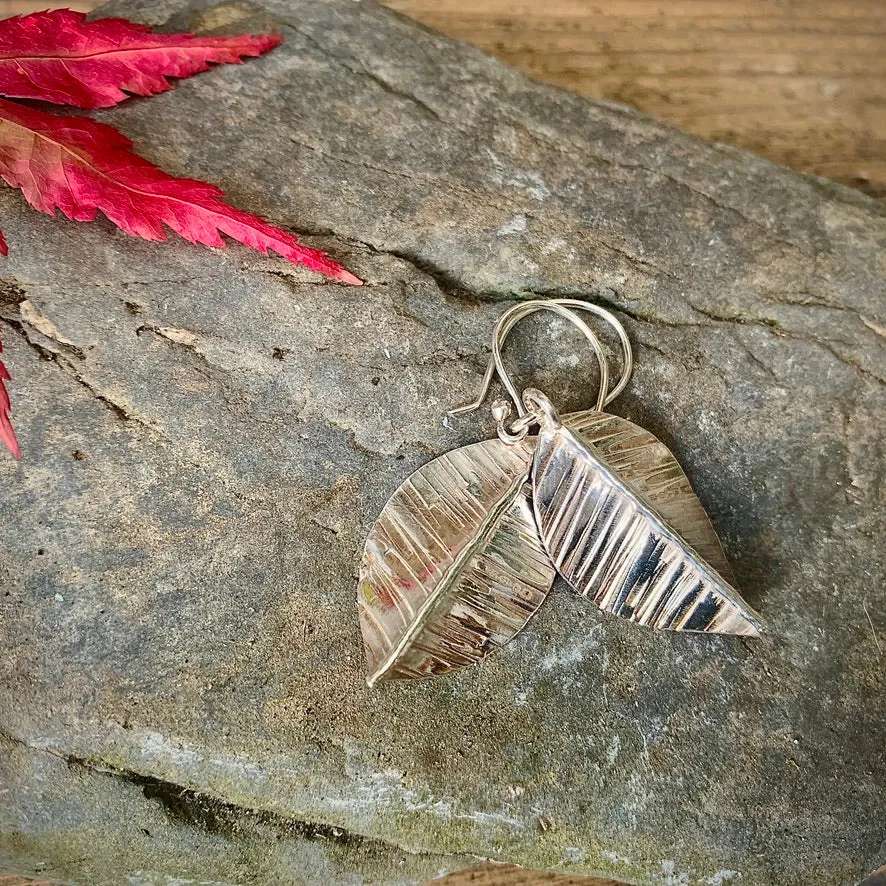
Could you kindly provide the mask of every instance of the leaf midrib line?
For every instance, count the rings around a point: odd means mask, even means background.
[[[516,477],[499,500],[490,510],[479,526],[474,538],[463,548],[432,592],[419,608],[409,626],[368,681],[370,688],[394,665],[416,636],[424,627],[432,611],[448,590],[460,579],[462,572],[478,550],[486,545],[506,512],[522,493],[522,488],[528,477],[529,471],[528,465],[526,470]]]
[[[124,49],[110,49],[84,54],[57,56],[42,55],[34,56],[22,56],[16,55],[0,56],[0,66],[5,62],[60,62],[81,61],[110,56],[123,56],[136,53],[141,54],[174,50],[182,50],[193,49],[198,50],[221,49],[230,49],[235,52],[234,48],[224,43],[218,44],[203,44],[191,42],[179,44],[166,44],[158,46],[134,47],[128,47]],[[211,38],[193,37],[194,41]],[[177,76],[172,74],[164,76]],[[88,88],[89,84],[83,84]]]

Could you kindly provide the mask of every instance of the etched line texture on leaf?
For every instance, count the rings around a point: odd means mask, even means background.
[[[562,422],[582,436],[631,489],[651,502],[657,512],[708,565],[730,584],[734,583],[733,572],[714,527],[678,461],[668,448],[649,431],[623,418],[605,413],[590,411],[566,415]]]
[[[533,502],[542,539],[558,570],[579,594],[590,597],[604,610],[637,623],[661,629],[756,635],[762,630],[759,621],[734,590],[670,527],[644,496],[633,491],[603,458],[571,431],[565,428],[541,430],[533,466]]]
[[[556,574],[537,532],[526,480],[531,459],[531,445],[508,446],[495,439],[456,449],[426,464],[407,479],[389,500],[368,536],[361,566],[358,601],[371,686],[380,678],[410,678],[442,674],[478,661],[495,648],[504,645],[525,625],[544,600]]]

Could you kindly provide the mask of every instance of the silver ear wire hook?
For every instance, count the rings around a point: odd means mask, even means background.
[[[507,311],[500,317],[493,331],[492,356],[487,366],[478,397],[469,404],[450,410],[448,414],[452,416],[470,413],[480,407],[488,395],[493,377],[497,372],[501,381],[514,403],[520,418],[526,416],[526,410],[516,387],[505,369],[501,354],[507,335],[520,320],[539,310],[548,310],[566,319],[579,329],[594,349],[600,368],[600,390],[595,408],[599,412],[624,390],[630,378],[633,367],[633,356],[630,341],[622,325],[614,315],[605,309],[591,303],[575,299],[554,299],[550,300],[535,300],[518,304]],[[612,389],[608,390],[609,383],[608,362],[598,338],[583,320],[571,309],[582,310],[602,318],[615,330],[621,342],[623,353],[623,366],[621,378]]]
[[[496,325],[493,335],[492,360],[499,378],[514,403],[518,416],[522,418],[527,412],[520,393],[509,376],[503,361],[502,350],[508,334],[520,320],[539,310],[546,310],[557,314],[570,322],[578,328],[591,345],[597,358],[600,372],[600,389],[595,410],[602,410],[609,385],[609,369],[606,355],[597,336],[575,313],[556,301],[531,301],[514,307],[503,314]]]

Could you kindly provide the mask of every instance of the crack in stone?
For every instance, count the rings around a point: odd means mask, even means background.
[[[886,378],[877,374],[853,360],[841,354],[831,345],[826,340],[812,336],[798,335],[793,336],[817,345],[825,350],[840,362],[849,367],[855,370],[861,375],[881,385],[886,386]]]
[[[561,288],[543,290],[533,289],[509,296],[510,301],[525,298],[559,298],[568,297],[586,299],[629,317],[634,321],[656,326],[705,329],[716,325],[752,325],[765,330],[778,337],[804,341],[821,347],[837,360],[862,375],[880,384],[886,385],[886,380],[871,370],[842,355],[823,338],[806,334],[786,328],[775,319],[740,315],[721,314],[706,308],[701,308],[687,298],[686,303],[693,311],[713,322],[709,323],[675,320],[629,308],[600,294],[581,289],[566,290]],[[769,367],[762,366],[767,372],[776,378]],[[734,340],[744,347],[737,337],[733,336]]]
[[[579,158],[584,164],[589,156],[602,163],[624,169],[639,170],[661,178],[689,191],[720,210],[734,215],[744,222],[763,232],[769,241],[796,251],[808,258],[814,257],[799,244],[784,239],[775,234],[772,228],[759,220],[747,215],[735,206],[721,201],[711,194],[687,181],[659,168],[653,168],[640,163],[632,163],[594,151],[590,141],[580,145],[573,141],[568,142],[573,151],[564,149],[563,145],[553,142],[537,129],[533,128],[530,121],[509,115],[506,122],[523,130],[540,145],[572,160]],[[314,37],[288,21],[284,26],[292,30],[316,48],[325,57],[351,73],[369,78],[387,92],[410,101],[435,120],[446,123],[438,111],[413,94],[401,90],[367,69],[354,56],[349,57],[361,67],[357,70],[345,63],[340,56]],[[635,113],[629,110],[622,114],[633,122],[636,118]],[[636,262],[643,262],[622,251],[625,256]],[[592,102],[611,111],[610,105]],[[459,132],[466,133],[465,127],[456,127]],[[380,171],[395,175],[392,171],[379,168]]]
[[[701,198],[723,212],[729,213],[764,233],[768,241],[798,252],[806,258],[813,258],[811,254],[800,245],[776,235],[770,226],[746,214],[733,205],[723,202],[699,187],[660,168],[653,168],[640,163],[631,163],[593,151],[590,142],[580,145],[570,141],[571,151],[553,142],[523,119],[509,117],[506,122],[522,129],[540,145],[574,161],[579,155],[584,163],[589,156],[602,163],[623,169],[640,170],[650,175],[659,177],[680,187]],[[345,63],[340,57],[314,37],[291,24],[286,25],[316,48],[325,56],[353,74],[369,78],[387,92],[411,101],[439,122],[446,122],[436,110],[414,95],[396,88],[377,75],[369,71],[355,58],[355,62],[361,66],[358,70]],[[603,239],[596,232],[593,236],[596,242],[629,260],[633,264],[643,269],[650,268],[679,282],[680,278],[672,272],[650,263]],[[321,155],[339,162],[361,166],[393,176],[416,180],[426,180],[421,177],[332,155],[294,139],[290,139],[295,143],[314,151]],[[469,189],[454,185],[456,189],[476,194]],[[468,132],[462,127],[456,127],[462,133]]]
[[[210,834],[234,837],[243,821],[265,826],[282,835],[312,841],[321,840],[361,849],[376,847],[388,851],[400,851],[416,857],[456,858],[471,864],[488,859],[471,853],[433,851],[415,848],[352,831],[342,826],[291,817],[269,810],[237,803],[166,780],[132,770],[109,765],[101,761],[70,754],[58,748],[31,744],[0,727],[0,739],[34,753],[45,753],[62,761],[71,768],[108,776],[141,789],[146,800],[158,802],[172,823],[198,828]]]
[[[882,338],[886,339],[886,326],[882,325],[862,314],[853,311],[859,318],[864,325],[866,327]]]
[[[722,314],[709,308],[701,307],[687,298],[686,302],[694,312],[719,324],[736,324],[740,325],[751,324],[765,326],[772,330],[777,334],[787,337],[787,332],[776,319],[765,317],[753,317],[742,314]]]
[[[18,305],[27,298],[25,291],[13,280],[4,280],[0,282],[0,308],[14,306]]]
[[[284,29],[292,30],[315,48],[325,57],[343,69],[359,77],[364,77],[375,84],[386,93],[411,102],[422,111],[425,115],[438,122],[445,122],[440,113],[426,102],[417,96],[393,85],[377,74],[368,70],[355,56],[349,56],[347,61],[352,61],[360,67],[355,68],[350,65],[341,57],[312,35],[302,30],[290,21],[281,24]]]
[[[779,383],[779,378],[767,364],[759,358],[745,342],[738,336],[733,336],[733,340],[748,357],[751,361],[756,366],[773,380]]]
[[[445,295],[457,295],[463,292],[468,292],[473,298],[481,297],[477,292],[472,291],[445,269],[428,259],[423,258],[410,250],[382,247],[366,241],[362,241],[370,250],[378,254],[389,255],[406,263],[422,275],[431,279]]]
[[[367,169],[393,177],[418,182],[424,185],[433,185],[437,188],[440,183],[438,178],[426,175],[417,174],[371,163],[359,158],[330,153],[317,146],[288,135],[290,142],[314,153],[318,156],[344,165]],[[504,204],[492,201],[493,191],[480,193],[466,186],[447,180],[446,189],[475,198],[481,197],[486,203],[504,211],[514,211],[514,204]]]
[[[805,334],[785,327],[774,318],[718,313],[708,308],[702,308],[686,297],[686,304],[696,313],[713,322],[708,323],[669,319],[653,313],[637,311],[583,287],[564,287],[513,289],[515,290],[472,289],[454,278],[445,269],[407,250],[386,248],[363,242],[364,246],[377,253],[389,255],[405,262],[422,274],[431,278],[445,295],[482,301],[504,302],[525,300],[531,298],[580,298],[595,302],[625,315],[638,322],[673,328],[711,328],[712,324],[756,325],[779,337],[805,341],[822,347],[840,362],[879,384],[886,384],[886,380],[869,369],[842,355],[822,337]],[[837,308],[856,314],[864,324],[865,318],[852,308]],[[777,299],[768,300],[778,303]]]
[[[820,336],[816,336],[786,328],[778,321],[772,318],[752,317],[741,315],[721,315],[709,309],[700,308],[687,299],[687,303],[698,313],[718,323],[729,324],[750,324],[764,328],[768,328],[775,336],[808,342],[822,348],[830,354],[841,363],[856,371],[861,375],[882,385],[886,385],[886,379],[864,366],[838,352],[828,340]],[[851,342],[838,342],[851,347]]]
[[[23,323],[34,329],[46,338],[52,341],[64,351],[81,360],[85,358],[84,350],[65,337],[51,320],[39,312],[38,308],[26,297],[18,305],[19,316]]]
[[[38,354],[41,360],[53,363],[66,375],[71,378],[90,393],[91,397],[100,403],[122,421],[137,423],[168,441],[168,437],[162,429],[145,419],[97,388],[83,375],[65,354],[53,350],[32,339],[28,333],[28,324],[23,320],[16,320],[9,317],[0,315],[0,320],[17,332],[25,343]]]
[[[439,112],[422,99],[389,83],[377,74],[368,70],[361,63],[359,71],[344,65],[346,68],[359,76],[364,76],[377,85],[386,93],[413,103],[433,119],[439,122],[445,122]]]
[[[173,344],[181,346],[203,357],[196,347],[200,337],[198,333],[191,330],[173,327],[161,326],[149,323],[143,323],[136,328],[135,332],[136,336],[140,336],[142,332],[149,332]]]
[[[848,305],[836,304],[822,300],[806,290],[791,291],[777,296],[766,292],[759,293],[762,299],[773,304],[793,307],[814,308],[850,314],[859,320],[864,326],[882,337],[886,338],[886,329],[856,309]],[[797,299],[789,296],[799,296]]]

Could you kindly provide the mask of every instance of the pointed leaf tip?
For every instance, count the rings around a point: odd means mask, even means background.
[[[555,568],[545,554],[533,520],[526,482],[531,454],[528,446],[509,447],[498,440],[488,440],[450,451],[425,465],[404,481],[383,509],[368,536],[361,561],[358,601],[370,689],[382,680],[417,678],[447,673],[482,659],[518,634],[544,600],[554,580]]]
[[[545,548],[562,576],[581,595],[593,599],[602,610],[634,622],[661,629],[754,636],[760,633],[760,622],[736,591],[662,518],[645,495],[636,493],[595,448],[564,426],[541,429],[532,469],[534,509]]]
[[[342,268],[337,277],[337,279],[350,285],[359,286],[364,285],[364,281],[354,275],[347,270]]]
[[[223,234],[262,253],[273,251],[289,261],[348,284],[361,285],[361,280],[320,251],[301,244],[297,238],[255,215],[239,210],[222,201],[220,189],[196,180],[174,178],[130,150],[130,141],[112,127],[84,117],[63,117],[0,98],[0,175],[10,186],[19,188],[32,207],[53,216],[57,207],[70,219],[91,222],[99,211],[124,232],[151,241],[166,240],[166,227],[193,243],[214,247],[224,247]]]

